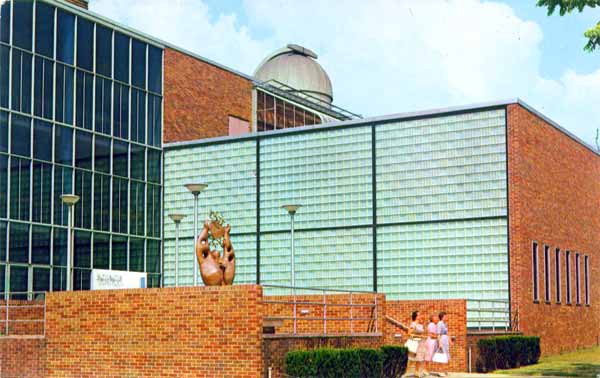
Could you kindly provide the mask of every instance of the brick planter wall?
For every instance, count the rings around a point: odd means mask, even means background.
[[[42,338],[27,338],[23,336],[17,336],[9,338],[0,338],[0,377],[5,378],[44,378],[48,377],[45,367],[46,357],[45,340]]]

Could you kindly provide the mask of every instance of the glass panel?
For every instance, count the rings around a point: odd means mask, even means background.
[[[34,222],[45,223],[51,223],[51,205],[52,183],[52,166],[53,165],[39,162],[33,162],[33,194],[32,203],[33,207],[32,212],[32,219]]]
[[[136,144],[131,144],[131,178],[140,180],[144,180],[145,176],[145,161],[146,163],[145,154],[145,148]]]
[[[154,146],[160,147],[161,143],[162,117],[161,98],[157,96],[149,95],[148,98],[148,144]]]
[[[31,118],[19,115],[12,113],[11,138],[11,151],[13,154],[31,157]]]
[[[95,122],[95,131],[110,134],[111,118],[111,94],[112,80],[104,79],[98,77],[96,80],[95,114],[96,115]]]
[[[77,66],[92,72],[93,66],[93,51],[94,47],[93,42],[93,34],[94,24],[91,22],[81,17],[77,17]]]
[[[9,84],[9,75],[10,69],[9,65],[10,61],[10,51],[9,47],[2,45],[0,48],[0,106],[8,109],[9,103],[9,89],[11,88]],[[4,7],[4,5],[1,6]]]
[[[29,224],[17,223],[11,222],[9,226],[10,234],[9,239],[9,256],[8,261],[12,262],[27,263],[29,262]]]
[[[93,266],[94,269],[109,269],[109,252],[110,254],[109,248],[110,246],[109,235],[105,234],[94,233]]]
[[[34,92],[34,114],[40,117],[51,119],[53,118],[53,86],[54,66],[54,62],[39,57],[35,57],[35,69]]]
[[[10,2],[6,1],[0,4],[0,42],[10,43]],[[0,285],[3,290],[3,284],[0,283]]]
[[[74,213],[75,219],[75,226],[83,228],[91,228],[92,204],[92,198],[91,194],[92,190],[92,173],[87,171],[75,170],[75,194],[79,196],[80,198],[79,202],[75,205]]]
[[[131,181],[130,186],[130,196],[131,194],[130,203],[131,208],[130,211],[130,234],[143,235],[144,233],[144,207],[145,185],[142,183],[134,181]]]
[[[110,175],[94,174],[94,229],[105,231],[110,231]]]
[[[39,160],[52,161],[52,123],[46,122],[36,119],[34,122],[34,158]]]
[[[162,159],[161,161],[162,152],[158,150],[148,149],[148,181],[156,183],[161,183],[161,179]]]
[[[71,124],[73,123],[73,100],[74,70],[70,67],[65,66],[61,64],[57,64],[56,70],[55,99],[55,117],[56,121]]]
[[[34,267],[33,270],[33,292],[45,292],[50,290],[50,268]]]
[[[95,156],[95,170],[106,173],[110,173],[110,159],[111,155],[110,146],[111,139],[97,135],[96,134],[95,141],[95,148],[94,152]]]
[[[73,290],[90,290],[90,283],[91,271],[88,269],[74,269],[73,276]]]
[[[74,61],[74,27],[75,17],[71,14],[59,9],[57,17],[57,59],[65,63],[73,65]]]
[[[10,216],[12,219],[29,220],[30,204],[30,160],[26,159],[21,159],[13,156],[10,160]]]
[[[73,162],[73,129],[67,127],[56,125],[55,132],[55,162],[61,164],[72,166]]]
[[[0,193],[7,193],[8,187],[8,156],[4,155],[0,155]],[[7,218],[7,202],[9,196],[3,195],[0,199],[0,218]],[[4,239],[0,239],[0,244],[1,244]]]
[[[32,228],[32,241],[31,264],[50,264],[51,236],[51,227],[39,226],[34,225]]]
[[[8,113],[3,111],[0,111],[0,152],[8,152]]]
[[[148,184],[147,187],[147,235],[154,237],[160,237],[161,225],[161,204],[162,200],[161,195],[161,190],[160,186]]]
[[[62,291],[66,290],[66,268],[60,268],[54,267],[52,270],[52,277],[53,275],[52,284],[52,290],[55,291]]]
[[[128,209],[128,184],[127,179],[113,178],[112,217],[112,232],[127,233]]]
[[[128,125],[129,117],[129,89],[127,86],[115,83],[114,86],[113,109],[114,109],[113,116],[113,136],[127,139],[129,135]]]
[[[118,32],[115,32],[115,78],[120,81],[127,83],[129,83],[129,64],[130,38]]]
[[[7,252],[7,227],[8,223],[4,221],[0,221],[0,261],[4,263],[7,259],[6,250]],[[0,288],[4,287],[3,281],[0,280]]]
[[[147,240],[147,244],[146,271],[153,273],[160,273],[161,266],[160,261],[160,257],[161,253],[160,248],[160,241],[152,240]]]
[[[153,46],[149,46],[148,51],[148,90],[157,93],[162,93],[162,50],[158,48]]]
[[[27,50],[32,50],[33,12],[33,2],[29,0],[17,0],[13,2],[14,6],[13,11],[13,44]]]
[[[74,234],[74,267],[81,268],[91,268],[91,232],[80,231],[76,230]]]
[[[130,263],[129,270],[131,271],[144,272],[144,239],[138,238],[130,238]]]
[[[75,166],[81,168],[92,169],[92,134],[90,133],[78,130],[76,132]]]
[[[147,278],[147,287],[150,288],[157,288],[161,287],[161,275],[159,274],[149,274]]]
[[[35,42],[36,52],[47,57],[54,58],[54,12],[55,8],[43,2],[36,2],[36,29]]]
[[[112,268],[110,269],[117,270],[127,270],[127,238],[119,236],[113,236],[112,241]]]
[[[68,222],[68,206],[63,204],[61,197],[62,194],[69,194],[73,193],[72,178],[73,170],[70,168],[62,167],[57,165],[56,164],[54,174],[54,224],[64,225],[66,226]]]
[[[76,125],[80,127],[92,130],[93,106],[93,75],[81,71],[77,71],[76,96]]]
[[[140,41],[133,39],[132,42],[132,85],[136,86],[140,88],[146,88],[146,44]]]
[[[128,177],[128,143],[115,140],[113,143],[113,174],[119,176]]]
[[[11,299],[25,300],[27,299],[28,283],[28,268],[25,266],[19,266],[12,265],[10,268],[10,282],[9,291],[12,293],[19,293],[17,294],[11,294]]]
[[[96,72],[105,76],[110,77],[112,76],[112,32],[111,30],[100,25],[96,25]]]
[[[135,89],[133,89],[131,93],[131,140],[141,143],[145,143],[145,139],[146,125],[145,120],[146,94],[142,91]]]
[[[53,243],[53,265],[65,266],[67,265],[68,237],[68,230],[64,228],[54,228]]]
[[[0,264],[0,297],[3,297],[5,292],[5,285],[6,269],[6,265],[4,264]]]
[[[32,55],[28,53],[13,49],[12,60],[12,101],[11,106],[13,110],[19,111],[25,113],[30,113],[31,111],[32,66]]]

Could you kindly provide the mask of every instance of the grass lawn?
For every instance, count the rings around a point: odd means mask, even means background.
[[[500,370],[493,372],[498,374],[519,375],[546,376],[586,377],[600,377],[600,347],[592,347],[594,348],[584,349],[574,352],[542,358],[538,364],[510,370]]]

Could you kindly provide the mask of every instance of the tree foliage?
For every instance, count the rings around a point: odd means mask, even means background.
[[[561,16],[562,16],[575,10],[582,12],[586,7],[593,8],[600,7],[600,0],[537,0],[537,6],[547,8],[548,12],[548,15],[552,15],[556,11],[557,7]],[[600,47],[600,21],[597,25],[587,30],[583,35],[589,40],[583,49],[590,52]]]

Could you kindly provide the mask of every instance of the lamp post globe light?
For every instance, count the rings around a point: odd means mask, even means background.
[[[290,216],[291,220],[291,229],[290,233],[291,239],[291,284],[292,288],[295,288],[295,267],[294,234],[294,217],[297,211],[301,206],[297,204],[288,204],[281,207],[286,210]]]
[[[70,292],[73,288],[72,273],[72,264],[74,244],[73,237],[73,228],[74,218],[73,213],[75,204],[80,200],[80,196],[73,194],[61,194],[61,199],[64,204],[68,206],[68,230],[67,253],[67,261],[66,290]]]
[[[179,226],[181,222],[181,221],[185,216],[186,215],[175,213],[173,213],[168,215],[171,220],[175,223],[176,228],[175,251],[175,278],[174,276],[175,283],[175,287],[178,287],[178,257],[179,251],[178,253],[179,235]]]
[[[198,197],[200,193],[208,187],[208,185],[200,183],[189,183],[184,185],[188,190],[194,197],[194,246],[198,235],[197,215],[198,207]],[[198,279],[198,262],[195,256],[195,251],[191,251],[193,252],[193,265],[194,269],[193,280],[193,285],[197,287]]]

